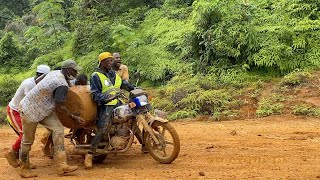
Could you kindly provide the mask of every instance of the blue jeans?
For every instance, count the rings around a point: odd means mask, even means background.
[[[110,125],[113,111],[117,106],[108,106],[104,105],[102,106],[98,106],[98,116],[96,120],[97,132],[95,136],[92,141],[90,151],[91,153],[95,153],[96,150],[103,137],[105,133],[107,133],[108,126]]]

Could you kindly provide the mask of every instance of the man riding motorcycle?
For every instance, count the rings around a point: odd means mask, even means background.
[[[134,89],[134,86],[130,85],[127,80],[121,80],[120,76],[116,74],[115,70],[112,70],[113,58],[112,54],[109,52],[104,52],[99,55],[99,67],[95,69],[95,71],[92,75],[90,81],[91,95],[92,93],[93,100],[97,103],[98,107],[96,123],[97,129],[96,135],[92,141],[90,149],[88,153],[86,154],[84,163],[86,168],[92,168],[92,159],[100,142],[105,134],[108,132],[108,127],[111,121],[112,111],[121,104],[117,98],[117,93],[120,89],[124,89],[130,91]]]

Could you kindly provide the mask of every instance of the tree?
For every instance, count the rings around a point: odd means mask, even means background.
[[[23,67],[25,64],[23,56],[23,47],[19,43],[15,36],[12,32],[8,32],[10,33],[6,33],[4,37],[0,40],[0,63],[4,66],[9,67],[13,66],[18,67]]]

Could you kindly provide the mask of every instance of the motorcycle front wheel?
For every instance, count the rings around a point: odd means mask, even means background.
[[[152,125],[152,129],[155,135],[160,143],[158,144],[154,141],[148,132],[144,132],[144,139],[145,145],[148,149],[148,153],[157,161],[164,164],[168,164],[174,161],[177,157],[180,151],[180,140],[178,134],[174,128],[170,123],[166,122],[165,123],[156,121]]]

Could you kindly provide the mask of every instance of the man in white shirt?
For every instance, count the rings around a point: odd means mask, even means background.
[[[22,126],[20,114],[18,111],[18,106],[20,102],[31,89],[35,87],[37,82],[38,82],[43,78],[42,75],[44,75],[50,72],[50,67],[46,65],[39,65],[37,68],[36,75],[35,77],[31,77],[24,80],[19,87],[16,92],[14,96],[9,103],[7,107],[7,120],[9,124],[17,134],[19,136],[18,137],[12,147],[9,151],[5,153],[5,156],[11,166],[15,167],[15,168],[19,166],[18,161],[18,155],[20,147],[22,136]]]
[[[54,146],[54,159],[58,166],[58,174],[63,175],[74,171],[79,168],[76,166],[69,166],[66,162],[66,155],[64,147],[64,128],[60,121],[55,113],[55,109],[60,112],[65,114],[71,118],[76,120],[80,123],[84,121],[80,117],[70,113],[63,104],[66,100],[66,96],[68,92],[69,81],[74,79],[81,68],[72,60],[70,59],[63,62],[60,70],[51,71],[21,100],[19,107],[19,111],[21,115],[23,131],[23,137],[19,156],[21,172],[20,170],[20,176],[26,178],[36,177],[38,175],[31,171],[29,164],[29,152],[33,143],[35,138],[36,128],[39,123],[48,129],[52,134],[52,138]]]

